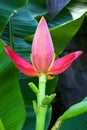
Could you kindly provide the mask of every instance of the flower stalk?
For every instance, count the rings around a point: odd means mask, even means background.
[[[41,76],[39,78],[39,92],[40,92],[37,96],[37,101],[38,109],[38,113],[36,115],[36,130],[44,130],[45,122],[46,115],[47,109],[47,105],[42,105],[42,102],[45,97],[46,81],[46,75],[43,73],[41,73]]]

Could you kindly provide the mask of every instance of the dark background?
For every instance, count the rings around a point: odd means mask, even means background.
[[[57,96],[52,105],[53,105],[52,118],[50,127],[51,127],[59,116],[64,113],[65,109],[66,110],[72,105],[79,102],[86,96],[87,96],[87,17],[85,17],[84,22],[83,21],[82,25],[79,30],[68,45],[60,56],[60,57],[72,52],[80,50],[84,50],[82,51],[84,52],[82,56],[72,63],[72,64],[66,71],[59,75],[58,83],[56,87],[56,90]],[[48,11],[48,15],[50,20],[54,18],[63,8],[69,1],[70,0],[46,0]]]

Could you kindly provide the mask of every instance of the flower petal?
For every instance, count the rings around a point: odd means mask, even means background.
[[[6,45],[5,47],[5,51],[10,58],[14,63],[19,70],[23,73],[28,76],[39,76],[39,73],[34,70],[31,64],[16,54],[10,47]]]
[[[55,75],[59,74],[65,71],[71,64],[71,63],[83,53],[82,51],[76,51],[78,52],[74,52],[63,57],[59,59],[55,60],[55,61],[50,71],[45,74],[50,74]]]
[[[43,16],[40,21],[36,30],[35,35],[33,40],[32,49],[32,58],[34,66],[37,70],[39,72],[46,72],[50,65],[53,59],[54,53],[54,49],[51,37],[49,31],[47,24]]]

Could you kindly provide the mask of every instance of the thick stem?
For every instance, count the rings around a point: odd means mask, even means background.
[[[38,112],[36,116],[36,130],[44,130],[45,122],[46,115],[47,107],[48,106],[43,106],[42,104],[42,100],[43,100],[45,96],[46,82],[46,75],[42,73],[41,72],[41,76],[39,78],[39,88],[40,94],[38,95],[37,96],[38,110]]]

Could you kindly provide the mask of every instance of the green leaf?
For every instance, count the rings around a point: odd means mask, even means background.
[[[36,123],[35,112],[32,110],[34,109],[30,107],[26,107],[26,119],[25,124],[23,128],[23,130],[30,130],[28,129],[32,130],[35,130],[35,121]]]
[[[14,65],[12,63],[10,59],[9,59],[4,51],[4,45],[5,45],[3,41],[1,39],[0,41],[0,117],[2,125],[5,129],[6,130],[21,130],[23,126],[25,118],[25,111],[24,104],[20,89],[18,81],[18,72]],[[0,126],[1,128],[1,124]]]
[[[63,130],[69,130],[70,124],[68,127],[69,122],[71,122],[71,124],[75,123],[75,120],[78,122],[79,122],[79,119],[82,120],[80,119],[82,115],[83,118],[86,118],[84,116],[85,114],[87,118],[87,113],[86,115],[87,111],[87,97],[79,103],[76,104],[72,106],[67,110],[66,110],[62,116],[57,120],[56,125],[51,129],[53,130],[57,130],[58,127],[58,130],[62,130],[62,128],[64,128]],[[67,129],[65,128],[64,127],[64,126],[61,125],[67,125]],[[75,129],[73,126],[73,130]],[[73,120],[74,122],[72,122]],[[85,130],[85,128],[83,129]],[[76,125],[77,127],[77,124]],[[84,125],[83,126],[84,128]]]
[[[65,48],[72,38],[76,33],[79,29],[83,21],[85,16],[86,16],[87,8],[87,2],[81,1],[79,3],[79,0],[73,0],[75,1],[71,1],[57,16],[52,20],[48,22],[48,23],[50,30],[50,31],[54,45],[56,55],[57,54],[61,53]],[[26,37],[25,36],[25,40],[28,42],[32,42],[33,36],[34,35],[30,35]]]
[[[18,9],[23,6],[27,3],[27,0],[17,0],[19,1],[12,0],[14,1],[10,0],[6,1],[8,0],[0,0],[0,35],[2,33],[10,17],[16,12],[17,12]]]
[[[13,23],[14,35],[21,38],[22,37],[26,37],[24,36],[30,35],[34,33],[37,25],[37,21],[33,18],[30,12],[29,7],[27,4],[26,6],[25,6],[18,11],[13,17]]]
[[[5,130],[5,129],[1,120],[0,118],[0,130]]]
[[[87,96],[83,101],[72,106],[59,118],[59,121],[63,120],[77,116],[82,114],[86,112],[87,112]]]
[[[34,18],[35,17],[41,16],[47,14],[47,9],[45,0],[29,0],[29,8],[30,12]]]
[[[71,1],[56,17],[50,22],[49,23],[50,29],[51,27],[50,31],[52,36],[53,41],[56,54],[61,53],[65,48],[72,38],[76,33],[79,29],[84,19],[85,15],[87,11],[87,2],[84,3],[83,1],[81,2],[80,2],[76,0],[75,1]]]
[[[87,113],[84,113],[84,114],[71,118],[63,121],[61,125],[60,126],[59,130],[87,130]]]
[[[69,0],[64,0],[58,1],[56,0],[52,1],[46,0],[48,10],[48,14],[50,19],[54,18],[65,6],[71,1]]]
[[[37,24],[38,23],[36,19],[35,18],[35,17],[40,15],[40,16],[47,13],[46,6],[46,4],[44,0],[41,1],[39,0],[34,1],[36,0],[29,0],[29,3],[25,6],[23,7],[19,10],[18,11],[13,17],[13,23],[14,31],[14,35],[18,37],[25,37],[29,35],[34,34],[35,30],[36,30]]]

